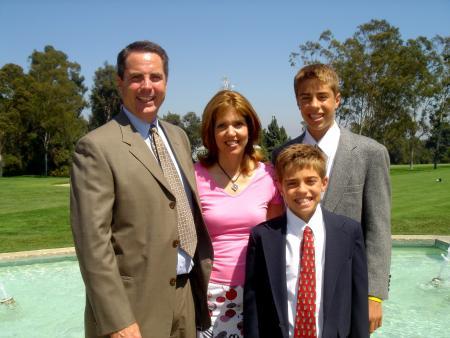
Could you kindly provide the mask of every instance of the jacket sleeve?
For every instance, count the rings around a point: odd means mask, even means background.
[[[370,154],[363,195],[363,210],[362,221],[365,227],[365,241],[368,264],[369,284],[369,295],[384,299],[388,299],[388,293],[391,255],[391,191],[389,171],[390,162],[388,153],[385,147],[378,144],[372,149]]]
[[[359,338],[369,337],[368,301],[367,293],[368,291],[368,282],[367,263],[363,236],[360,225],[355,223],[354,238],[355,238],[352,259],[352,289],[351,302],[352,300],[351,309],[351,324],[350,337]]]
[[[71,173],[71,190],[70,201],[71,223],[73,235],[81,272],[86,288],[87,297],[92,308],[97,325],[98,335],[104,335],[122,329],[135,321],[119,271],[111,239],[112,235],[111,227],[113,216],[113,209],[115,197],[113,176],[111,168],[100,148],[91,139],[84,137],[78,144],[75,151]]]
[[[258,338],[259,336],[258,314],[257,307],[257,298],[256,289],[257,276],[255,276],[256,268],[256,242],[254,238],[254,233],[252,232],[249,238],[249,242],[247,250],[246,265],[246,275],[244,289],[244,334],[246,338]]]

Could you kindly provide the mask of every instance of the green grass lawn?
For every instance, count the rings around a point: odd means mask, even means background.
[[[450,235],[450,164],[437,166],[439,167],[434,170],[431,165],[415,165],[413,170],[409,170],[409,166],[392,166],[391,171],[392,193],[392,234],[435,234]],[[442,181],[440,182],[436,181],[439,177]]]
[[[25,177],[0,178],[0,252],[7,252],[73,246],[69,222],[69,187],[59,185],[68,183],[68,178],[55,178]],[[429,165],[417,165],[410,171],[408,166],[392,166],[391,171],[393,208],[392,213],[392,234],[435,234],[450,235],[450,164],[441,165],[435,170]],[[442,182],[436,182],[436,178],[441,178]]]
[[[69,186],[59,186],[59,184],[68,184],[68,178],[47,178],[27,176],[22,177],[0,178],[0,252],[6,252],[50,248],[73,246],[73,242],[69,224]]]

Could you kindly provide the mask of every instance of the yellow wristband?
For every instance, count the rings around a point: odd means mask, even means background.
[[[369,296],[368,299],[379,303],[382,303],[382,300],[379,298],[373,296]]]

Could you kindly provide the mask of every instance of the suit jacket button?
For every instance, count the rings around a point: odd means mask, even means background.
[[[176,284],[176,278],[171,278],[169,283],[170,283],[171,286],[175,286]]]
[[[173,248],[177,248],[179,246],[180,242],[179,240],[174,240],[172,244]]]
[[[176,204],[175,201],[171,201],[169,204],[169,207],[172,209],[174,209]]]

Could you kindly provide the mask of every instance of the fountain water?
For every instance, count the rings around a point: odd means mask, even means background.
[[[438,276],[432,279],[431,284],[436,287],[439,287],[443,283],[445,279],[444,272],[450,262],[450,245],[447,251],[447,254],[442,253],[441,255],[444,260],[443,261],[441,264],[440,270]]]
[[[14,298],[12,296],[8,296],[4,287],[2,283],[0,281],[0,304],[4,304],[8,305],[9,304],[14,304],[15,302]]]

